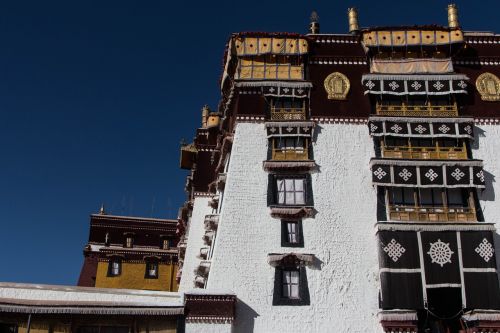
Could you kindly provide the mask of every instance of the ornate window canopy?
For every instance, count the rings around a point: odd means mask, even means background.
[[[364,46],[368,48],[389,47],[424,46],[433,46],[460,43],[464,42],[463,32],[459,29],[452,30],[444,27],[430,27],[425,29],[416,27],[409,27],[406,29],[367,29],[362,32],[362,42]]]
[[[266,126],[267,134],[268,138],[273,137],[310,137],[313,135],[313,131],[315,124],[314,122],[267,122],[265,126]]]
[[[299,82],[288,81],[237,81],[235,84],[236,87],[243,88],[260,88],[261,92],[264,96],[277,97],[286,97],[301,98],[305,98],[309,96],[309,92],[312,87],[312,82],[303,81]]]
[[[481,96],[482,101],[500,101],[500,79],[495,75],[491,73],[487,72],[478,76],[476,83],[476,87]]]
[[[464,117],[458,118],[419,118],[397,117],[370,117],[368,124],[370,135],[375,136],[415,137],[428,138],[446,137],[455,138],[465,138],[474,139],[474,122],[473,118],[468,118]]]
[[[281,266],[286,267],[295,266],[293,267],[312,265],[314,261],[314,254],[287,253],[283,254],[272,253],[268,255],[268,262],[272,267]]]
[[[237,56],[251,56],[272,54],[277,55],[302,55],[308,53],[308,42],[305,38],[287,37],[255,37],[239,36],[237,37],[233,37],[232,41],[233,45],[233,49]]]
[[[457,188],[461,187],[466,188],[474,187],[479,188],[485,188],[485,174],[482,167],[482,161],[478,160],[461,160],[449,161],[445,160],[433,161],[424,161],[412,160],[412,161],[392,159],[372,159],[370,162],[373,184],[379,186],[404,187],[440,187]]]
[[[462,93],[467,94],[468,81],[469,79],[466,75],[460,74],[424,75],[394,75],[372,74],[365,74],[362,78],[362,83],[365,94],[375,94],[379,95],[383,94],[394,95],[445,95]]]

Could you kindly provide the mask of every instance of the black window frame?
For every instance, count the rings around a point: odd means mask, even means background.
[[[314,206],[312,183],[311,176],[308,172],[307,174],[269,174],[268,179],[268,197],[267,195],[268,206],[283,207],[310,207]],[[296,204],[278,203],[278,186],[277,184],[279,179],[291,179],[295,179],[299,178],[304,180],[304,204]]]
[[[108,264],[108,272],[107,276],[110,277],[114,277],[121,276],[122,274],[122,259],[118,257],[113,257],[109,259]],[[113,271],[113,264],[116,263],[118,264],[118,273],[115,274]]]
[[[282,220],[281,221],[281,246],[284,247],[304,247],[304,239],[303,234],[302,221],[301,219],[297,220],[289,219],[284,219]],[[297,241],[295,242],[290,242],[289,238],[288,225],[290,223],[295,223],[297,224],[296,229],[296,233]]]
[[[279,266],[275,268],[275,275],[273,297],[273,306],[303,306],[310,305],[310,298],[307,277],[306,268],[301,265],[299,266]],[[298,271],[299,275],[299,297],[295,298],[285,297],[283,294],[283,288],[284,284],[283,277],[283,271]]]
[[[149,259],[151,260],[147,260],[145,264],[145,278],[148,279],[158,279],[159,277],[159,261],[157,260]],[[155,275],[151,275],[150,273],[150,269],[151,265],[154,265],[156,269],[155,270]]]

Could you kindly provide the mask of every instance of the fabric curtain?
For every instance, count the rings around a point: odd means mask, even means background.
[[[402,60],[372,60],[370,67],[370,72],[373,73],[398,74],[411,74],[428,73],[432,74],[445,73],[449,73],[453,72],[453,67],[451,59],[406,59]]]

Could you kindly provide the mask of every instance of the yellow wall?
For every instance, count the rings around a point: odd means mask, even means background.
[[[175,317],[164,317],[159,320],[140,318],[136,319],[135,325],[138,333],[173,333],[177,332],[177,321]],[[71,325],[65,324],[69,321],[66,316],[62,316],[60,320],[56,317],[53,316],[50,320],[36,319],[31,322],[30,333],[47,333],[51,332],[56,333],[71,333]],[[134,323],[133,320],[127,318],[119,319],[105,319],[106,315],[101,317],[89,317],[89,319],[81,318],[72,320],[75,327],[82,326],[97,326],[101,325],[106,326],[115,326],[120,327],[127,326],[131,328],[134,327]],[[7,320],[8,323],[18,325],[18,333],[27,333],[27,324],[26,320]],[[0,323],[3,322],[3,316],[0,314]]]
[[[178,291],[178,286],[176,281],[177,265],[171,264],[159,264],[159,274],[157,279],[145,278],[146,263],[132,263],[122,262],[121,275],[112,277],[108,277],[108,262],[99,262],[97,271],[95,288],[118,288],[133,289],[150,290],[173,291]]]

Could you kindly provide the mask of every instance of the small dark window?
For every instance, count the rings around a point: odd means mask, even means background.
[[[284,247],[303,247],[302,221],[298,220],[296,221],[282,220],[282,240],[281,245]]]
[[[122,268],[122,264],[120,259],[118,258],[111,258],[108,264],[108,276],[117,276],[121,275]]]
[[[273,297],[273,305],[310,305],[310,300],[306,272],[306,268],[302,266],[298,267],[277,267],[275,274],[275,287]]]
[[[157,279],[158,277],[158,267],[159,269],[158,262],[156,261],[149,261],[147,262],[146,263],[146,268],[145,277],[151,279]]]
[[[132,235],[126,235],[125,238],[124,247],[128,248],[132,248],[134,243],[134,240]]]
[[[170,240],[166,238],[162,238],[161,248],[167,250],[170,248]]]

